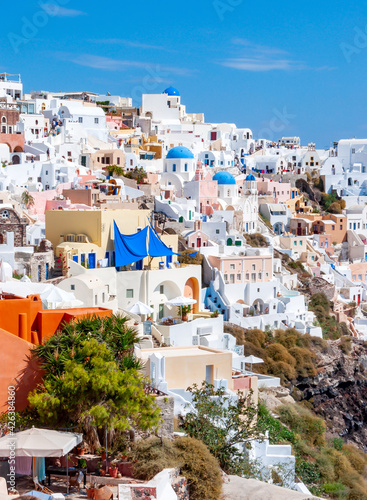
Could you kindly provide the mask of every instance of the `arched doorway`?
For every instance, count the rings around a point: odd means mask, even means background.
[[[20,159],[19,155],[13,155],[12,159],[12,163],[15,165],[16,164],[20,164]]]
[[[199,287],[199,283],[197,279],[198,278],[191,277],[193,278],[188,279],[185,285],[184,294],[185,297],[193,298],[196,302],[193,306],[192,310],[193,310],[194,315],[195,314],[199,313],[200,306]]]
[[[21,146],[17,146],[14,148],[14,152],[20,153],[24,152],[22,147]]]

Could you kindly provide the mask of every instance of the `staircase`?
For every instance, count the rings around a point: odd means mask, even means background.
[[[156,348],[160,348],[161,346],[158,340],[152,335],[153,347]]]

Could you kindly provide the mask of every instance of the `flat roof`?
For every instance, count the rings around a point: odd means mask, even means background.
[[[214,354],[218,355],[227,354],[231,352],[229,351],[225,352],[218,350],[201,346],[191,346],[187,347],[176,347],[145,349],[141,349],[141,357],[145,359],[149,357],[152,353],[161,354],[166,357],[170,357],[205,356],[209,354]]]

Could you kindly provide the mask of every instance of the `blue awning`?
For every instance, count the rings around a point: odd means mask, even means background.
[[[141,260],[148,256],[147,249],[147,238],[148,226],[141,231],[132,235],[122,235],[114,220],[115,255],[115,267],[122,267],[132,264]]]

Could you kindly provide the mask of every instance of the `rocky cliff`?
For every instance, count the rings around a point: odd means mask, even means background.
[[[365,451],[367,450],[367,343],[354,340],[345,344],[340,341],[328,341],[328,347],[321,352],[316,352],[317,358],[316,364],[317,370],[317,376],[313,378],[306,378],[298,380],[291,393],[299,399],[308,401],[312,404],[314,411],[326,421],[330,432],[334,435],[338,435],[356,444]]]

